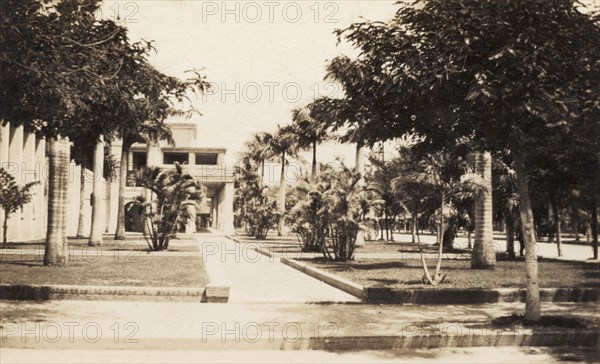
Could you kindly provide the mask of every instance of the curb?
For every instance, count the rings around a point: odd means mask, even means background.
[[[211,303],[228,303],[230,295],[231,283],[224,273],[221,266],[218,262],[212,262],[211,259],[206,259],[202,256],[202,261],[204,265],[205,271],[208,277],[208,282],[202,298],[202,302]],[[201,252],[205,251],[201,246],[200,248]]]
[[[81,299],[104,299],[108,296],[130,300],[142,300],[150,298],[162,298],[166,300],[175,299],[189,299],[196,301],[204,294],[205,288],[150,287],[116,286],[89,286],[67,285],[20,285],[0,284],[0,299],[7,300],[26,300]]]
[[[259,247],[254,247],[254,250],[257,252],[270,258],[275,258],[275,254],[269,251]]]
[[[280,259],[281,263],[285,264],[321,281],[352,295],[363,300],[367,299],[366,292],[362,286],[353,282],[336,276],[330,273],[294,260],[282,257]]]
[[[231,235],[225,235],[225,239],[226,238],[233,241],[237,243],[242,243],[242,241],[238,238],[235,237]]]
[[[363,300],[368,303],[413,304],[476,304],[510,302],[526,302],[526,288],[470,289],[456,289],[452,288],[440,289],[395,289],[388,287],[366,287],[338,276],[334,274],[311,266],[305,263],[286,258],[280,258],[281,262],[306,274]],[[566,287],[562,288],[540,288],[541,302],[600,302],[600,288],[594,287],[581,287],[571,288]],[[269,253],[256,249],[266,255]]]
[[[524,330],[513,332],[499,332],[482,329],[463,334],[449,334],[423,333],[410,335],[354,336],[341,336],[321,337],[315,336],[296,338],[261,338],[257,340],[244,340],[212,338],[208,339],[196,338],[140,338],[129,342],[125,340],[116,342],[111,337],[92,342],[83,338],[53,342],[23,338],[19,335],[4,332],[0,335],[3,349],[36,349],[67,350],[71,349],[84,350],[170,350],[181,350],[268,350],[279,351],[289,350],[354,351],[377,350],[421,349],[481,347],[548,347],[597,348],[600,335],[597,331],[585,330],[539,331]]]
[[[421,289],[394,289],[386,287],[364,287],[368,303],[419,304],[477,304],[511,302],[526,302],[526,296],[527,292],[525,288],[476,289],[478,288],[466,289],[454,289],[450,288],[440,289],[433,289],[429,288]],[[600,289],[591,287],[583,287],[581,288],[540,288],[541,302],[600,302]]]

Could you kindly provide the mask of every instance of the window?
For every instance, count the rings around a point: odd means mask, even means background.
[[[197,153],[195,157],[196,161],[196,165],[217,165],[218,154],[216,153]]]
[[[145,152],[133,152],[132,155],[132,170],[139,170],[141,167],[146,166],[147,162],[147,153]]]
[[[177,162],[181,164],[189,164],[189,154],[187,153],[165,152],[163,155],[163,164],[172,165],[176,163]]]

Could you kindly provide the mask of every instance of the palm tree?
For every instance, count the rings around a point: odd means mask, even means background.
[[[148,226],[149,235],[143,234],[150,249],[154,251],[168,250],[170,239],[176,234],[178,226],[189,216],[188,212],[190,208],[196,208],[206,194],[206,189],[190,175],[183,172],[182,166],[175,162],[175,168],[171,170],[162,170],[158,167],[144,167],[136,172],[136,182],[143,187],[151,191],[156,197],[155,201],[147,200],[142,196],[138,197],[138,203],[147,209],[145,221]]]
[[[286,188],[287,182],[285,173],[287,161],[287,156],[296,154],[297,142],[297,137],[292,127],[288,125],[289,126],[279,127],[275,136],[269,135],[266,137],[269,142],[270,149],[274,155],[281,155],[281,170],[278,203],[279,211],[281,215],[278,225],[278,235],[283,237],[285,228],[286,196]]]
[[[493,239],[492,188],[492,159],[490,153],[486,152],[479,152],[475,154],[475,172],[482,184],[481,192],[480,190],[475,201],[475,237],[471,265],[473,269],[494,269],[496,262],[496,254]]]
[[[78,224],[76,236],[79,238],[83,238],[86,236],[85,231],[85,199],[86,195],[85,191],[87,171],[86,173],[86,167],[83,162],[80,166],[80,188],[79,205]]]
[[[311,180],[316,181],[318,171],[317,158],[317,145],[327,137],[327,129],[325,123],[311,116],[312,112],[312,105],[310,104],[302,108],[297,108],[292,111],[293,117],[293,131],[297,136],[298,148],[303,149],[312,148],[312,161]]]
[[[272,157],[272,150],[270,145],[272,137],[272,135],[268,133],[264,132],[258,132],[253,135],[251,140],[246,143],[246,150],[245,154],[253,161],[257,163],[260,167],[260,183],[262,184],[264,181],[265,163],[268,159]]]
[[[387,162],[382,159],[371,157],[370,161],[374,169],[369,175],[367,179],[368,182],[365,190],[375,194],[380,198],[374,202],[379,206],[378,210],[382,213],[384,220],[384,228],[386,235],[386,240],[394,241],[393,232],[393,225],[397,217],[401,214],[407,212],[407,208],[402,201],[401,196],[396,189],[392,188],[392,182],[402,171],[403,164],[400,158],[393,159]]]
[[[96,144],[94,151],[93,164],[93,183],[92,206],[92,211],[91,228],[88,245],[90,246],[100,246],[103,240],[102,236],[104,228],[104,187],[102,179],[103,177],[104,155],[104,143],[102,137]]]
[[[119,187],[118,196],[117,219],[117,224],[115,234],[115,240],[121,240],[125,239],[125,192],[128,175],[129,153],[132,145],[138,142],[155,143],[161,140],[166,140],[170,145],[174,144],[171,131],[162,121],[148,121],[138,125],[137,130],[123,130],[122,135],[122,145],[119,172]]]
[[[48,155],[49,159],[48,196],[48,206],[46,247],[44,257],[44,266],[65,266],[68,262],[66,234],[67,210],[67,204],[69,180],[68,167],[70,151],[70,144],[67,138],[58,137],[49,141]]]

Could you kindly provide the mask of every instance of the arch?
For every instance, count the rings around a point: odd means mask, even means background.
[[[125,228],[126,232],[143,232],[143,207],[139,205],[134,202],[130,202],[125,205]]]

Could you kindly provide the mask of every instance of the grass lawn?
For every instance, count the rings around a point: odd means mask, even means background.
[[[330,272],[365,286],[382,285],[398,288],[430,288],[431,286],[422,283],[423,271],[420,259],[404,259],[400,260],[378,259],[367,259],[350,262],[327,262],[322,259],[303,260],[316,267]],[[516,261],[498,261],[495,270],[471,270],[470,265],[470,260],[443,260],[441,272],[447,276],[439,288],[480,288],[525,287],[525,264],[524,260]],[[541,287],[600,287],[600,266],[595,264],[545,260],[540,260],[538,267]],[[428,267],[432,275],[435,269],[435,259],[428,259]]]
[[[367,241],[364,247],[356,247],[355,254],[365,254],[380,253],[384,254],[407,253],[419,253],[419,244],[414,244],[410,242],[401,242],[379,241]],[[436,253],[439,247],[427,244],[422,244],[421,247],[425,253]],[[453,252],[461,253],[467,251],[455,249]]]
[[[147,256],[146,255],[125,254],[94,256],[85,257],[80,255],[73,255],[68,267],[43,267],[42,262],[43,256],[37,255],[0,255],[0,284],[29,284],[42,285],[46,284],[61,285],[134,286],[163,287],[204,287],[207,282],[207,277],[200,257]]]
[[[126,240],[115,240],[111,237],[104,237],[102,245],[97,247],[88,247],[88,238],[68,238],[69,250],[86,250],[90,251],[94,250],[111,251],[150,251],[148,245],[142,236],[136,236],[134,237],[127,237]],[[199,252],[199,248],[195,241],[171,239],[168,251],[175,252]],[[26,242],[14,242],[8,243],[6,249],[39,250],[43,255],[45,239]],[[0,243],[0,253],[4,247]]]

